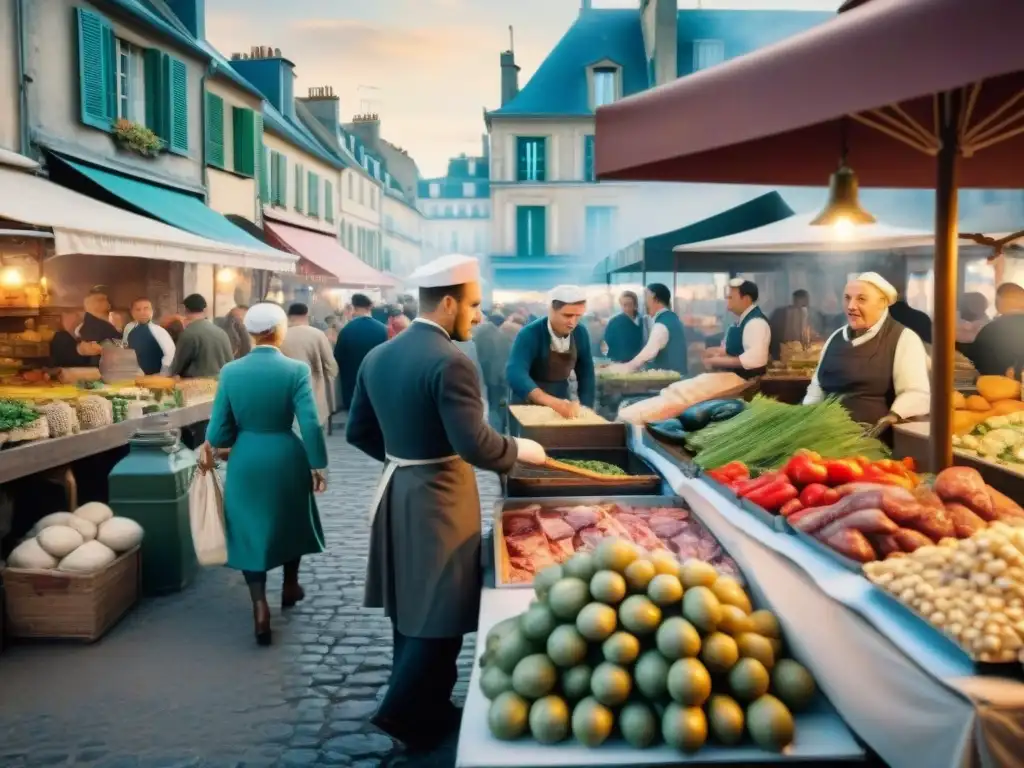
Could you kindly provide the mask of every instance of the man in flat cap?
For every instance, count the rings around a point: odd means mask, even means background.
[[[183,331],[177,342],[174,356],[170,369],[170,375],[185,378],[218,378],[222,367],[233,360],[233,352],[230,340],[226,332],[210,321],[206,316],[207,302],[200,294],[192,294],[185,298],[183,303],[186,311]]]
[[[386,465],[371,510],[371,537],[367,571],[365,606],[384,608],[393,625],[394,657],[389,689],[372,723],[413,750],[429,750],[457,730],[462,713],[450,701],[457,676],[456,662],[465,634],[476,631],[481,587],[481,508],[474,467],[506,474],[518,460],[541,465],[547,459],[543,447],[532,441],[503,437],[485,422],[478,374],[471,360],[452,343],[470,340],[473,327],[481,321],[480,268],[475,258],[451,254],[418,268],[408,279],[419,286],[419,314],[407,330],[367,354],[358,372],[345,435],[351,444]]]
[[[586,293],[582,287],[562,284],[551,291],[547,316],[530,322],[517,335],[511,350],[505,374],[511,390],[511,404],[531,404],[550,407],[564,418],[573,418],[579,414],[580,405],[593,409],[596,395],[596,375],[589,334],[580,322],[586,308]],[[569,399],[569,377],[574,371],[576,375],[579,404]]]
[[[877,272],[867,272],[847,284],[843,292],[847,324],[830,336],[823,347],[820,360],[805,397],[804,404],[815,404],[830,396],[837,396],[855,421],[882,427],[930,412],[930,384],[927,353],[920,336],[891,318],[889,308],[897,299],[897,290]]]

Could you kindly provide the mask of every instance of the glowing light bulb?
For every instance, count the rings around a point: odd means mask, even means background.
[[[9,267],[0,271],[0,286],[7,288],[16,288],[21,287],[24,283],[24,277],[21,271],[18,267]]]
[[[217,274],[217,282],[223,284],[234,282],[236,275],[234,270],[230,268],[221,268]]]
[[[855,226],[853,222],[849,217],[841,216],[836,219],[833,224],[833,230],[839,239],[849,239],[853,235]]]

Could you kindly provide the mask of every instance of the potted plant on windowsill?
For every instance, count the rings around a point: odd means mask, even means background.
[[[115,141],[120,148],[130,151],[145,157],[156,157],[164,149],[164,142],[152,131],[144,125],[125,119],[118,119],[114,125],[113,130],[113,136]]]

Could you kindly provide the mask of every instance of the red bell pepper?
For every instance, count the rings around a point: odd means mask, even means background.
[[[741,481],[732,487],[738,496],[743,497],[759,488],[766,486],[782,478],[782,474],[775,472],[767,472],[758,477]]]
[[[804,506],[799,498],[794,498],[782,506],[779,511],[779,514],[784,517],[788,517],[802,509]]]
[[[905,457],[900,461],[909,472],[917,473],[917,467],[915,459],[912,457]]]
[[[750,475],[749,469],[743,462],[737,461],[733,461],[719,468],[718,471],[724,474],[728,479],[732,480],[749,479]]]
[[[825,463],[828,483],[833,486],[843,485],[844,484],[861,481],[864,477],[865,469],[858,464],[855,460],[849,459],[840,459],[838,460],[830,460]]]
[[[799,493],[796,488],[788,479],[783,478],[756,489],[745,496],[747,500],[770,512],[776,512],[788,502],[798,497]]]
[[[814,458],[818,455],[811,452],[798,452],[789,461],[784,470],[787,477],[796,485],[807,485],[826,482],[828,476],[826,465],[818,458]]]
[[[804,507],[812,507],[824,505],[823,499],[830,489],[822,483],[814,483],[803,488],[800,494],[800,501]]]

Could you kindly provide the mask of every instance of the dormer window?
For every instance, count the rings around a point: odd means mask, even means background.
[[[610,61],[602,61],[591,66],[589,70],[590,91],[592,108],[596,108],[614,102],[621,97],[621,67]]]

